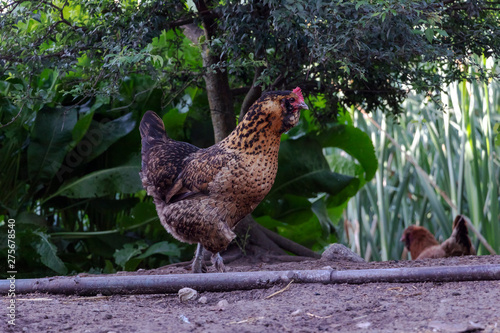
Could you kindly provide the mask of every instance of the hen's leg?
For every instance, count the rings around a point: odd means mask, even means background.
[[[192,265],[192,272],[195,273],[203,273],[202,267],[203,257],[203,246],[199,243],[198,242],[197,248],[195,252],[195,254]]]
[[[226,272],[225,265],[224,267],[223,259],[218,252],[217,254],[212,254],[212,255],[211,259],[212,263],[218,272]]]

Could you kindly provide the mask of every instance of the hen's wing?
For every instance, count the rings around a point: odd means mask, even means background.
[[[142,138],[142,168],[141,177],[144,187],[148,190],[148,194],[166,203],[173,203],[197,195],[209,195],[209,185],[214,179],[235,156],[217,145],[203,150],[188,143],[172,140],[166,134],[162,120],[153,111],[147,111],[140,124],[140,130]]]
[[[185,158],[183,167],[166,196],[165,202],[175,202],[196,195],[211,195],[215,194],[217,196],[222,193],[211,193],[210,189],[213,188],[212,184],[218,175],[228,171],[225,167],[234,157],[234,155],[216,146],[213,146],[207,149],[203,149],[191,154]]]
[[[166,134],[162,120],[153,111],[147,111],[144,115],[140,125],[140,131],[142,140],[142,167],[140,175],[144,187],[150,195],[157,199],[169,201],[173,194],[179,194],[183,189],[173,189],[176,180],[186,165],[186,158],[190,155],[200,150],[200,148],[190,144],[173,140],[169,138]]]

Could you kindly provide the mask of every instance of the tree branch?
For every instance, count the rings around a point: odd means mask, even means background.
[[[307,248],[284,237],[271,231],[264,227],[263,227],[257,223],[256,224],[258,227],[267,237],[273,241],[283,249],[291,252],[297,255],[302,256],[314,258],[321,258],[321,255]]]
[[[256,84],[258,79],[262,73],[265,68],[264,66],[260,66],[255,68],[253,82],[243,101],[240,111],[239,119],[241,120],[244,116],[252,104],[260,97],[262,93],[262,89],[261,85]]]

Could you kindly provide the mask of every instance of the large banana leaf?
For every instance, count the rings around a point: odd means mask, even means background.
[[[142,189],[141,182],[139,176],[140,166],[131,165],[122,166],[98,171],[96,171],[83,177],[62,185],[61,188],[48,199],[58,196],[65,196],[71,198],[87,198],[100,197],[108,195],[113,195],[117,193],[127,194],[136,192]]]
[[[82,163],[87,163],[104,152],[114,143],[132,131],[135,127],[135,121],[132,116],[132,112],[121,117],[107,122],[100,122],[92,120],[85,135],[77,147],[76,150],[83,159]]]
[[[340,124],[341,125],[336,125],[327,131],[322,132],[317,138],[323,147],[335,147],[343,150],[358,161],[364,170],[364,181],[370,181],[374,176],[377,170],[378,162],[373,144],[369,136],[361,130],[352,126]]]
[[[357,192],[359,185],[359,179],[349,176],[338,174],[331,171],[328,163],[324,157],[320,143],[307,135],[296,140],[287,140],[281,143],[279,158],[279,167],[276,179],[275,184],[268,195],[268,200],[277,200],[285,194],[290,194],[307,197],[314,197],[321,193],[325,192],[338,199],[338,201],[343,201],[352,196]]]
[[[72,131],[76,123],[76,111],[70,109],[66,110],[59,108],[53,108],[45,107],[37,113],[33,130],[31,135],[30,142],[27,153],[28,159],[28,173],[32,182],[39,182],[43,183],[51,180],[59,169],[67,153],[71,148],[73,142]]]

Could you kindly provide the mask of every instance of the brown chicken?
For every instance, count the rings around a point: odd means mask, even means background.
[[[264,93],[251,107],[232,133],[222,141],[206,149],[201,149],[188,143],[172,140],[166,134],[162,120],[152,110],[145,113],[140,125],[140,131],[142,139],[142,169],[140,174],[143,186],[153,198],[160,220],[165,229],[177,239],[187,243],[199,243],[192,266],[193,272],[202,273],[202,253],[204,248],[212,253],[212,262],[218,272],[225,271],[220,252],[226,249],[235,236],[232,230],[243,217],[252,212],[270,190],[274,182],[277,170],[278,154],[281,134],[287,131],[297,124],[301,109],[308,109],[299,87],[291,91],[280,91]]]
[[[440,245],[435,238],[426,228],[412,225],[405,229],[401,238],[401,241],[405,243],[406,248],[410,251],[412,259],[439,258],[467,255],[475,255],[476,252],[468,235],[468,230],[465,218],[461,215],[457,215],[453,223],[453,230],[451,236]]]

